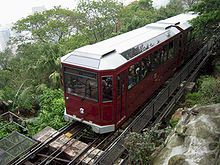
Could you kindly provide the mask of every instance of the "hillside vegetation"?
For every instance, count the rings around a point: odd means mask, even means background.
[[[124,6],[116,1],[112,0],[100,0],[99,2],[95,1],[80,1],[76,9],[74,10],[63,9],[59,7],[39,13],[34,14],[17,21],[13,26],[13,30],[17,32],[16,36],[10,40],[8,47],[4,52],[0,52],[0,101],[8,102],[10,110],[25,118],[36,117],[27,121],[29,130],[31,135],[48,125],[54,128],[59,128],[65,124],[63,117],[64,105],[62,88],[60,82],[60,57],[70,52],[79,47],[97,42],[108,38],[137,28],[149,23],[175,15],[183,12],[183,7],[179,0],[173,0],[165,7],[158,9],[153,8],[151,0],[144,0],[136,1],[127,6]],[[15,54],[12,53],[15,47],[17,48]]]
[[[0,102],[7,102],[9,110],[14,112],[26,119],[31,117],[35,118],[26,120],[30,135],[34,134],[45,126],[49,125],[57,129],[61,127],[65,124],[63,117],[64,105],[62,87],[60,81],[60,57],[72,51],[77,48],[88,44],[92,44],[108,38],[140,27],[152,22],[182,13],[187,7],[191,7],[191,3],[185,0],[171,0],[169,4],[165,7],[158,9],[153,8],[151,0],[143,0],[135,1],[128,6],[124,6],[116,1],[112,0],[88,1],[81,0],[76,9],[72,10],[64,9],[57,7],[40,13],[36,13],[27,17],[17,21],[13,26],[13,30],[18,34],[10,40],[8,47],[4,52],[0,52]],[[195,25],[203,26],[201,22],[207,23],[212,22],[220,15],[211,9],[211,4],[207,10],[215,13],[204,17],[200,22],[194,21]],[[210,30],[216,28],[216,24],[212,23]],[[212,4],[220,5],[218,1]],[[199,12],[199,6],[194,10]],[[210,16],[210,20],[205,22],[202,20],[207,20]],[[212,0],[205,0],[208,2],[212,3]],[[16,53],[12,53],[16,49]]]

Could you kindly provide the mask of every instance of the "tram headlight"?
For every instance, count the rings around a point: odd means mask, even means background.
[[[84,114],[85,112],[84,108],[80,108],[80,110],[79,108],[80,114]]]

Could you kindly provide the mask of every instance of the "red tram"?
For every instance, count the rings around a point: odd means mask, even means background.
[[[151,96],[156,89],[167,80],[184,61],[189,55],[190,45],[191,27],[189,21],[198,15],[191,13],[185,13],[147,25],[143,27],[123,34],[97,43],[92,45],[88,45],[75,50],[61,58],[62,66],[62,72],[64,81],[65,103],[66,108],[64,116],[66,120],[77,120],[92,126],[93,131],[101,134],[113,131],[121,125],[124,121],[128,119],[131,114]]]

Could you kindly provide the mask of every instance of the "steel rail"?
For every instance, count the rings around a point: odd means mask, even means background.
[[[114,163],[117,158],[119,158],[124,151],[125,149],[123,145],[123,140],[129,132],[140,132],[151,120],[154,116],[162,107],[172,95],[176,90],[178,88],[182,89],[180,90],[182,91],[178,93],[182,93],[186,84],[182,84],[182,82],[188,79],[188,81],[193,80],[195,77],[198,71],[203,65],[206,61],[210,55],[208,52],[212,46],[213,42],[211,39],[207,44],[203,46],[193,58],[175,75],[174,76],[169,83],[156,97],[156,98],[151,101],[144,109],[133,121],[112,143],[102,154],[100,157],[95,160],[94,164],[98,164],[102,165],[109,164],[109,165]],[[181,97],[180,95],[173,100],[172,99],[173,104]],[[172,107],[173,106],[167,106],[170,107],[166,109],[168,109]],[[190,73],[194,70],[196,70],[192,73]],[[165,113],[162,110],[161,113]],[[165,111],[166,112],[168,112],[168,110]]]
[[[82,133],[77,139],[73,139],[76,137],[85,129],[89,127],[85,125],[80,125],[71,137],[70,139],[61,146],[54,151],[54,152],[49,155],[48,156],[47,158],[42,161],[39,165],[48,164],[50,163],[62,153],[69,147],[74,143],[82,136],[84,135]],[[71,143],[68,143],[72,140],[75,140]],[[52,155],[57,154],[54,156]],[[66,148],[63,148],[64,147]]]
[[[66,132],[68,132],[71,128],[72,130],[73,126],[77,124],[79,122],[76,122],[69,124],[63,127],[56,132],[52,134],[42,143],[40,143],[37,145],[32,149],[24,155],[20,157],[16,160],[15,161],[10,163],[12,165],[18,165],[23,163],[27,160],[34,155],[35,155],[42,150],[46,146],[53,141]]]
[[[93,147],[93,143],[95,143],[95,141],[87,148],[69,163],[68,165],[78,165],[86,159],[91,153],[97,149],[99,149],[99,152],[98,152],[91,157],[90,156],[90,161],[86,163],[88,164],[97,156],[98,156],[100,152],[102,152],[101,148],[100,150],[99,147],[105,143],[111,138],[112,138],[115,133],[116,132],[111,132],[113,133],[107,134],[109,135],[104,138],[105,139],[100,138],[96,139],[96,143],[99,139],[100,140],[102,141],[96,145],[90,152],[86,152]],[[80,160],[81,157],[82,157],[84,158]],[[85,155],[87,156],[84,156]]]
[[[75,164],[74,165],[77,163],[78,165],[77,161],[79,161],[82,156],[88,153],[88,152],[98,140],[98,138],[97,138],[92,141],[94,142],[89,143],[87,147],[80,152],[76,157],[73,157],[75,158],[71,160],[68,164],[69,165]]]

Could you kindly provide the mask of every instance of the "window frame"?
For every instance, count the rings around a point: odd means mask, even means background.
[[[113,98],[114,100],[113,95],[113,91],[114,93],[113,86],[113,75],[102,75],[101,78],[101,85],[100,83],[101,89],[100,87],[101,91],[101,97],[102,103],[104,103],[113,102]],[[102,81],[104,77],[111,77],[112,84],[111,91],[112,92],[112,96],[111,100],[104,100],[103,93],[103,86]]]
[[[97,102],[99,102],[99,95],[98,78],[98,73],[96,72],[94,72],[87,70],[79,68],[73,67],[64,66],[63,70],[64,84],[64,89],[65,93],[67,93],[71,95],[79,97],[83,99],[86,99],[91,100]],[[68,92],[67,89],[68,88],[67,84],[68,84],[66,76],[68,75],[69,76],[77,76],[82,78],[86,78],[95,82],[96,84],[96,96],[97,94],[96,98],[94,98],[86,96],[86,92],[84,96],[76,93],[77,92]],[[83,75],[78,74],[73,72],[66,71],[65,69],[76,70],[83,72],[85,72],[93,74],[95,76],[94,78]],[[71,80],[71,77],[70,78]],[[85,86],[86,88],[86,85]]]

